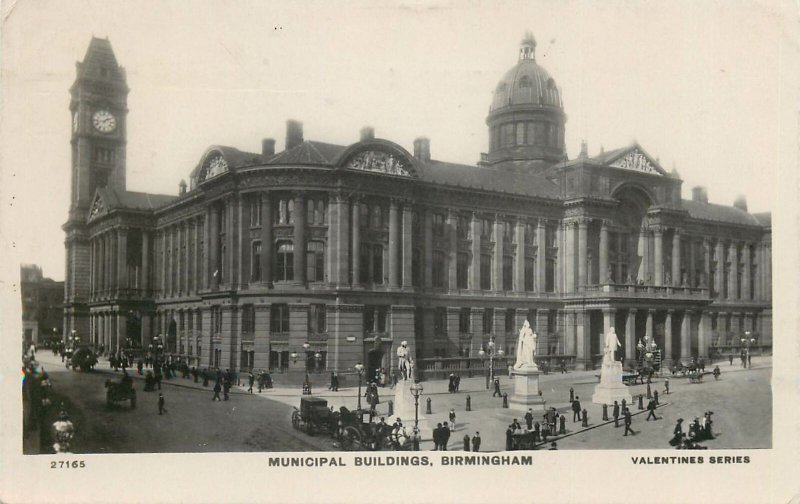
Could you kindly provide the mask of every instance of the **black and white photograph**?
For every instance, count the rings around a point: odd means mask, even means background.
[[[789,474],[798,461],[797,214],[798,62],[797,11],[789,2],[457,2],[451,1],[315,2],[195,1],[48,1],[2,2],[0,192],[3,243],[2,374],[2,502],[483,502],[514,497],[562,502],[790,502],[800,490]]]

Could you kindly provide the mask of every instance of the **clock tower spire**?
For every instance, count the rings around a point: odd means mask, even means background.
[[[64,313],[64,337],[75,335],[85,343],[89,338],[90,257],[89,236],[87,222],[90,206],[97,188],[107,188],[123,193],[126,187],[126,125],[128,88],[124,68],[118,65],[109,40],[93,37],[82,62],[76,62],[76,79],[70,89],[71,137],[71,195],[68,221],[64,224],[66,257]]]

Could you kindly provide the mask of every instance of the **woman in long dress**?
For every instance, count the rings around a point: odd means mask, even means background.
[[[516,360],[514,367],[515,369],[519,369],[525,366],[536,366],[534,358],[536,347],[536,334],[531,330],[529,322],[526,319],[520,331],[517,345]]]

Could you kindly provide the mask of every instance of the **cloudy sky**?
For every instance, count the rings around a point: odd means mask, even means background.
[[[710,202],[730,204],[738,194],[746,194],[751,212],[772,210],[781,195],[776,175],[787,168],[784,147],[796,102],[785,86],[787,72],[795,72],[796,62],[787,51],[791,18],[767,4],[755,2],[487,2],[413,1],[390,3],[201,1],[162,0],[158,3],[46,0],[3,5],[2,157],[3,239],[13,242],[15,267],[19,261],[41,264],[47,276],[64,279],[63,233],[60,228],[67,216],[70,177],[68,89],[75,77],[75,61],[82,59],[92,36],[108,37],[128,76],[128,190],[175,194],[208,145],[221,144],[258,152],[262,138],[274,137],[282,149],[286,119],[303,120],[306,139],[346,144],[356,141],[360,127],[373,126],[378,137],[390,139],[411,150],[414,137],[429,136],[434,159],[474,164],[487,149],[486,113],[497,81],[517,60],[518,44],[527,29],[538,39],[537,59],[561,86],[568,120],[566,139],[569,157],[577,155],[582,138],[588,141],[590,155],[637,141],[668,170],[675,166],[684,180],[684,198],[696,184],[708,186]]]

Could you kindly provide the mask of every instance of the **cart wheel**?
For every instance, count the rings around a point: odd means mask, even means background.
[[[357,444],[360,445],[361,443],[361,435],[359,431],[355,428],[351,426],[347,426],[344,431],[341,442],[341,446],[343,450],[349,451],[353,451],[357,449]]]
[[[293,413],[292,411],[291,421],[293,428],[299,430],[300,426],[300,415],[298,410],[294,409]]]

